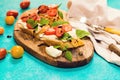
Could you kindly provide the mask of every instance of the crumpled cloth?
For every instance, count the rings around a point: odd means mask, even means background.
[[[91,24],[92,25],[96,25],[102,27],[107,27],[107,26],[111,27],[118,28],[120,29],[120,11],[116,9],[111,8],[107,6],[107,0],[78,0],[80,1],[76,0],[69,0],[68,2],[68,6],[69,8],[67,17],[71,25],[75,28],[85,30],[90,32],[91,33],[90,38],[93,43],[95,49],[98,54],[107,61],[111,63],[112,63],[116,64],[120,66],[120,56],[119,56],[115,53],[108,49],[108,45],[111,43],[112,43],[118,47],[119,49],[120,47],[120,36],[116,35],[117,34],[112,34],[101,30],[96,33],[96,30],[92,27],[91,26],[84,23],[81,23],[80,20],[83,16],[84,17],[87,19],[87,23]],[[98,42],[99,39],[102,42]]]

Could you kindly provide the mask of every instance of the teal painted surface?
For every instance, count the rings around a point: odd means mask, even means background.
[[[82,67],[66,69],[62,68],[57,68],[49,65],[35,58],[28,53],[26,51],[22,59],[14,59],[8,54],[5,59],[1,60],[0,61],[0,80],[120,80],[120,67],[117,66],[113,64],[111,64],[107,62],[95,53],[93,58],[91,62],[88,64]],[[12,46],[16,45],[16,43],[13,38],[13,33],[14,25],[10,26],[6,25],[4,21],[5,15],[7,10],[14,9],[18,11],[19,11],[19,15],[26,10],[21,10],[19,6],[19,4],[21,0],[0,0],[0,26],[2,26],[5,28],[5,32],[4,35],[0,35],[0,48],[5,48],[9,50]],[[61,9],[67,10],[66,6],[67,0],[31,0],[31,4],[29,8],[29,9],[37,7],[41,4],[62,3]],[[120,9],[120,4],[119,0],[108,0],[108,4],[112,7],[114,7]],[[12,38],[7,39],[7,35],[12,35]]]

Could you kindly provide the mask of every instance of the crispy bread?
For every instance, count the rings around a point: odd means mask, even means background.
[[[44,43],[50,46],[61,45],[59,46],[63,47],[67,46],[67,48],[75,48],[81,46],[85,45],[84,44],[84,42],[80,39],[75,39],[74,42],[70,41],[72,42],[68,41],[70,42],[66,42],[59,40],[55,39],[57,40],[53,39],[50,39],[42,37],[44,38],[40,38],[39,34],[35,33],[35,30],[33,29],[29,29],[25,28],[20,24],[18,23],[17,27],[18,25],[20,27],[22,32],[27,33],[29,35],[31,35],[38,39],[42,40]],[[19,21],[21,18],[22,17],[32,13],[37,12],[37,9],[31,9],[33,10],[29,10],[25,12],[20,16]],[[66,15],[67,17],[67,13],[65,11],[61,10],[60,10],[63,14],[64,21],[65,20],[67,20]],[[74,44],[76,40],[77,44],[78,45]]]

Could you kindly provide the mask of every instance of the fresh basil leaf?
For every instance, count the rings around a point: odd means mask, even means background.
[[[58,26],[64,24],[69,24],[69,22],[61,20],[59,20],[54,22],[50,25],[52,26],[55,27],[53,26]]]
[[[61,47],[62,46],[52,46],[57,49]]]
[[[67,40],[68,41],[72,39],[72,38],[69,33],[64,33],[61,39],[62,40]]]
[[[90,35],[90,33],[83,30],[76,30],[76,33],[77,37],[82,38],[86,36]]]
[[[32,26],[34,28],[38,27],[38,25],[36,21],[35,21]]]
[[[60,11],[58,11],[58,15],[61,16],[59,17],[63,19],[63,13]]]
[[[70,51],[66,51],[65,54],[65,58],[70,61],[72,61],[72,53]]]
[[[63,51],[67,51],[68,50],[68,46],[67,45],[63,47],[61,47],[62,52]]]
[[[36,28],[35,26],[35,31],[39,30],[38,29],[38,25]]]
[[[60,47],[62,46],[56,45],[57,46],[52,46],[57,49],[61,49],[63,51],[67,51],[68,50],[68,46]]]
[[[58,9],[62,4],[61,2],[58,6]]]
[[[34,24],[34,20],[32,19],[28,19],[27,22],[29,24]]]
[[[29,24],[34,28],[36,28],[38,26],[37,22],[32,19],[28,19],[27,22]]]
[[[49,20],[45,18],[41,18],[40,22],[40,26],[46,25],[49,24],[50,21]]]

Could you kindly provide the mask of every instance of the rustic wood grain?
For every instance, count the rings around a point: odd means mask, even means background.
[[[79,47],[75,49],[71,49],[73,56],[72,62],[69,61],[64,58],[64,55],[61,56],[57,58],[53,58],[46,54],[45,49],[46,46],[44,45],[39,45],[42,44],[42,41],[39,40],[34,38],[33,36],[27,34],[22,31],[21,31],[20,27],[16,24],[14,30],[14,38],[17,43],[22,46],[23,46],[24,49],[29,53],[42,61],[43,61],[49,64],[54,66],[67,68],[74,67],[82,66],[88,63],[89,63],[93,56],[94,50],[93,45],[89,38],[85,38],[84,41],[85,45],[81,47]],[[22,15],[27,15],[25,14],[32,11],[33,13],[33,10],[29,10],[29,11],[23,13]]]

